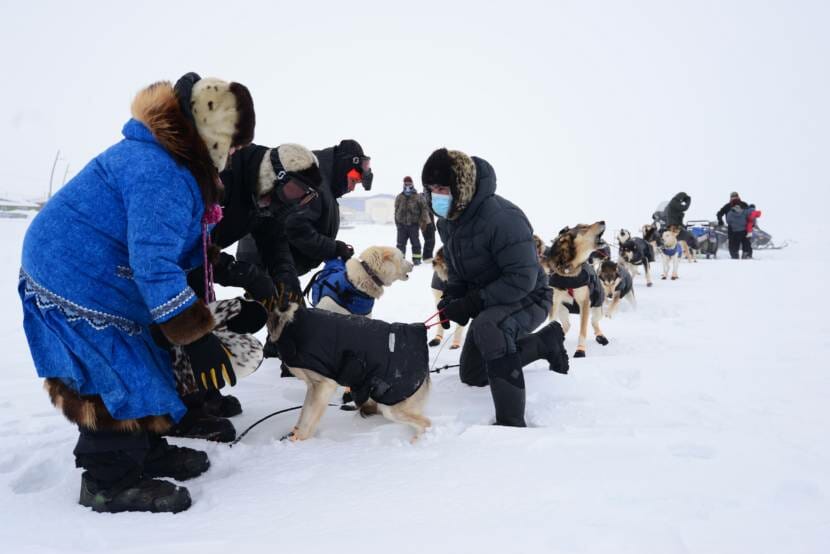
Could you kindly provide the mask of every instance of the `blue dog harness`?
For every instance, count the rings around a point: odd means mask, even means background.
[[[374,299],[357,289],[347,278],[344,261],[339,258],[334,258],[326,261],[323,269],[311,281],[312,306],[317,306],[323,297],[328,297],[351,314],[364,316],[371,313],[374,303]]]
[[[677,243],[674,248],[670,249],[668,249],[664,247],[662,249],[662,253],[667,256],[670,257],[676,255],[680,256],[681,254],[682,256],[682,249],[679,243]]]

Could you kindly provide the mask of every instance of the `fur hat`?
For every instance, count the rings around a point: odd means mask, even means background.
[[[449,186],[453,199],[453,204],[447,218],[451,220],[457,218],[469,204],[472,200],[476,191],[476,171],[475,164],[471,157],[461,151],[442,148],[433,152],[425,162],[422,172],[422,183],[426,189],[431,185]]]
[[[319,169],[319,163],[317,157],[309,150],[302,145],[291,143],[287,143],[267,151],[260,166],[258,184],[258,192],[260,196],[271,192],[280,172],[284,171],[288,174],[315,188],[319,187],[322,179]]]
[[[404,184],[408,184],[406,183],[412,184],[413,182],[413,180],[411,176],[405,176],[403,180]]]
[[[184,112],[190,115],[198,133],[207,148],[214,166],[220,171],[225,168],[229,151],[232,147],[245,146],[253,140],[255,124],[255,115],[252,98],[247,88],[239,83],[228,82],[215,78],[201,78],[195,73],[188,73],[176,83],[175,90]]]

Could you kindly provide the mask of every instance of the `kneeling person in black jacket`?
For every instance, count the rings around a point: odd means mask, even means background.
[[[460,375],[462,382],[475,386],[489,385],[495,406],[496,424],[523,427],[525,406],[523,366],[539,359],[547,359],[552,370],[565,374],[569,368],[561,326],[554,321],[535,334],[529,334],[546,319],[552,304],[552,292],[537,257],[532,228],[524,214],[517,206],[495,194],[496,176],[492,166],[485,160],[452,150],[438,149],[428,158],[423,169],[422,178],[432,210],[438,217],[437,227],[443,243],[448,271],[448,281],[444,296],[439,305],[443,319],[464,325],[473,318],[461,356]]]

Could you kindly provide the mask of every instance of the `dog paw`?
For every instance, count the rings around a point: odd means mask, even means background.
[[[442,341],[442,338],[440,338],[436,337],[428,342],[428,346],[431,347],[435,347],[440,345]]]
[[[586,352],[583,350],[576,350],[573,356],[575,358],[585,358],[586,356]]]
[[[597,335],[596,337],[596,341],[600,344],[604,346],[609,344],[609,340],[603,335]]]
[[[647,283],[647,287],[652,287],[653,285],[653,283],[649,282]]]
[[[662,277],[661,275],[661,280],[666,280],[667,278],[667,276],[663,275]]]
[[[455,350],[460,348],[462,346],[459,344],[452,344],[449,349],[451,350]]]

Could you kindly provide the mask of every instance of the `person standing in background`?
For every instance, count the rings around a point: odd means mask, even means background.
[[[395,199],[395,221],[397,229],[397,248],[406,256],[407,242],[411,243],[412,251],[412,261],[414,265],[419,265],[422,260],[422,255],[420,237],[420,230],[423,222],[426,218],[425,211],[425,205],[421,195],[416,192],[411,176],[406,176],[403,181],[403,190]]]

